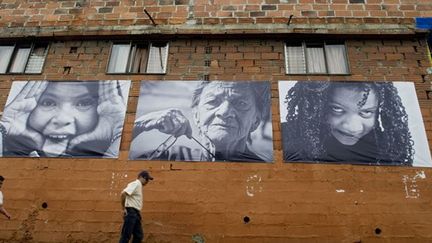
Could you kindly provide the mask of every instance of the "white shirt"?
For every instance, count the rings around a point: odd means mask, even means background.
[[[3,195],[1,191],[0,192],[0,206],[4,205],[3,204]]]
[[[141,211],[142,207],[142,201],[143,197],[142,190],[142,185],[139,179],[136,180],[128,184],[126,188],[122,191],[126,193],[125,207],[132,207],[140,211]]]

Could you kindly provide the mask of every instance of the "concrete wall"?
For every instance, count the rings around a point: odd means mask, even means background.
[[[425,71],[430,65],[425,36],[413,27],[413,16],[432,16],[429,0],[367,0],[368,4],[348,4],[347,0],[330,3],[326,1],[286,0],[246,1],[158,1],[136,0],[114,1],[85,1],[3,0],[0,4],[0,40],[21,39],[29,36],[51,40],[43,75],[0,75],[0,107],[3,107],[13,80],[74,80],[129,79],[133,81],[119,159],[0,159],[0,174],[7,178],[4,185],[5,205],[14,218],[10,221],[0,217],[0,242],[117,242],[122,221],[119,193],[134,178],[140,169],[149,169],[155,178],[145,189],[143,214],[145,237],[150,242],[224,242],[432,242],[431,204],[432,196],[432,169],[422,168],[305,164],[285,164],[282,159],[277,80],[368,80],[410,81],[415,83],[430,146],[432,142],[432,104],[430,98],[432,76]],[[210,80],[272,80],[272,114],[275,163],[270,164],[169,162],[163,161],[126,161],[141,80],[201,80],[206,74]],[[324,34],[338,34],[338,38],[346,38],[351,76],[285,75],[283,41],[289,38],[332,37]],[[170,43],[167,75],[105,75],[111,38],[168,38]],[[143,11],[144,6],[159,25],[153,26]],[[212,54],[206,54],[205,47],[212,47]],[[288,27],[287,23],[291,14],[295,15]],[[207,60],[212,61],[209,67],[203,64]]]

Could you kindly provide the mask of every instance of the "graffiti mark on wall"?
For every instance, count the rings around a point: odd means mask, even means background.
[[[205,243],[205,240],[203,236],[199,234],[194,234],[192,237],[192,242],[195,243]]]
[[[263,188],[260,184],[262,180],[261,176],[257,175],[251,175],[253,176],[249,176],[246,180],[247,185],[246,186],[246,193],[249,197],[253,197],[256,193],[262,192]]]
[[[417,170],[416,175],[412,176],[412,177],[408,175],[403,175],[402,180],[402,181],[404,184],[404,189],[406,194],[406,198],[416,198],[420,197],[420,189],[419,189],[417,184],[417,180],[426,178],[426,175],[424,171],[418,171]]]
[[[109,196],[111,196],[115,197],[119,196],[119,192],[121,189],[119,183],[120,182],[121,182],[123,178],[127,178],[128,177],[127,173],[123,172],[124,173],[118,173],[112,172],[111,179],[109,194]]]

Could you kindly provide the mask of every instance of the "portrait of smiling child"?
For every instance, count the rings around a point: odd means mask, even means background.
[[[126,105],[121,88],[128,88],[129,84],[117,81],[89,81],[75,82],[29,81],[27,82],[14,82],[14,85],[22,87],[19,91],[6,106],[0,124],[3,136],[3,156],[8,157],[25,156],[38,157],[116,157],[118,153],[118,148],[124,120]]]
[[[282,130],[284,157],[284,161],[301,161],[385,165],[405,165],[409,166],[413,165],[414,149],[414,142],[408,124],[408,115],[396,88],[392,82],[355,82],[301,81],[295,83],[285,94],[284,106],[286,114],[282,121]]]

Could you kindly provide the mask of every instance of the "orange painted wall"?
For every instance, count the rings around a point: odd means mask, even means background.
[[[187,39],[171,41],[167,75],[104,75],[110,44],[106,41],[58,41],[51,45],[43,75],[30,76],[1,76],[1,103],[4,104],[12,80],[46,79],[51,80],[133,79],[133,82],[119,160],[95,159],[0,159],[0,173],[7,178],[3,189],[7,207],[13,216],[13,221],[0,220],[0,238],[6,242],[24,240],[39,242],[76,242],[80,240],[92,242],[116,242],[122,221],[118,194],[128,182],[134,179],[140,169],[150,169],[156,179],[145,188],[144,225],[147,242],[190,242],[197,234],[208,242],[238,242],[246,239],[255,242],[296,242],[327,241],[364,242],[386,240],[397,241],[412,240],[431,241],[430,206],[432,191],[429,185],[432,170],[424,168],[385,167],[344,165],[298,164],[286,164],[282,162],[277,84],[277,80],[376,80],[405,80],[415,82],[429,141],[432,134],[431,103],[426,94],[430,77],[424,72],[428,62],[425,50],[426,46],[424,39],[390,40],[347,40],[352,75],[332,77],[323,76],[289,76],[284,74],[283,58],[283,44],[281,40],[262,39],[242,40],[236,39],[214,40]],[[171,162],[161,161],[126,161],[139,88],[139,80],[198,80],[204,75],[209,75],[210,80],[272,80],[272,102],[274,149],[275,160],[273,164]],[[64,66],[72,66],[70,74],[63,74]],[[212,54],[205,54],[204,47],[212,47]],[[204,60],[213,60],[210,67],[204,67]],[[69,53],[71,47],[78,47],[77,53]],[[250,217],[250,223],[244,223],[244,217]],[[374,232],[378,228],[383,231],[378,235]],[[44,202],[49,206],[45,209],[41,206]],[[395,55],[404,56],[394,60]]]

